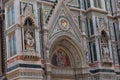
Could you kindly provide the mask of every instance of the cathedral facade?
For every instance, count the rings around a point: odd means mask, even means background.
[[[120,18],[120,0],[6,0],[5,5],[5,24],[4,28],[5,30],[6,52],[6,76],[8,80],[120,80],[120,51],[119,40]]]

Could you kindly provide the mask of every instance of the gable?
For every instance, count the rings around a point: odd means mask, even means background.
[[[76,40],[77,38],[80,42],[80,35],[81,33],[79,27],[75,22],[73,19],[73,18],[70,11],[69,10],[65,4],[61,5],[62,6],[58,9],[60,10],[56,12],[60,12],[56,15],[55,14],[53,20],[52,18],[53,22],[50,23],[50,26],[48,23],[49,31],[49,39],[51,39],[55,34],[60,33],[68,33],[76,37]]]

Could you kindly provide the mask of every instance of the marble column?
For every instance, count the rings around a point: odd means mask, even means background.
[[[102,9],[106,10],[105,5],[105,0],[101,0],[101,5]]]
[[[15,5],[14,3],[15,9],[14,7],[15,11],[15,17],[16,15],[15,21],[18,25],[19,24],[21,23],[20,18],[20,6],[17,5],[20,5],[20,0],[15,0]],[[16,8],[16,6],[17,6],[17,7]]]
[[[39,53],[38,55],[41,57],[41,52],[40,54],[41,50],[40,52],[40,42],[39,38],[40,40],[39,36],[40,34],[39,33],[39,29],[36,29],[35,32],[35,38],[36,42],[35,47],[36,45],[36,51]]]
[[[95,7],[94,6],[94,0],[89,0],[90,2],[91,8]]]
[[[18,27],[15,32],[16,40],[16,45],[17,49],[16,47],[17,51],[17,54],[21,53],[22,49],[22,40],[21,29],[19,25],[18,26]],[[19,44],[19,45],[18,46],[18,44]]]
[[[113,58],[112,55],[113,57],[112,52],[111,43],[110,39],[108,42],[109,46],[110,57],[113,61]]]
[[[97,27],[96,23],[95,19],[96,21],[95,16],[92,16],[93,25],[94,31],[95,35],[94,33],[95,37],[95,41],[97,54],[97,59],[99,63],[100,61],[100,53],[99,40],[97,36],[99,36],[95,34],[99,34],[97,31],[97,29],[96,25]]]

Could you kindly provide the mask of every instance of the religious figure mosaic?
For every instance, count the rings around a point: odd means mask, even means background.
[[[64,51],[60,50],[59,52],[59,50],[53,55],[52,60],[52,64],[56,66],[70,66],[70,62],[68,57],[66,53]]]

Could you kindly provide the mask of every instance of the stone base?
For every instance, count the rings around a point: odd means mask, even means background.
[[[93,79],[98,80],[116,80],[116,74],[114,73],[108,73],[100,72],[102,73],[98,73],[91,75],[91,79],[89,80],[95,80]]]
[[[15,70],[7,73],[7,76],[8,80],[43,80],[43,70],[41,69],[27,68],[18,68]]]
[[[31,79],[26,78],[22,79],[14,79],[17,80],[44,80],[42,79]]]

